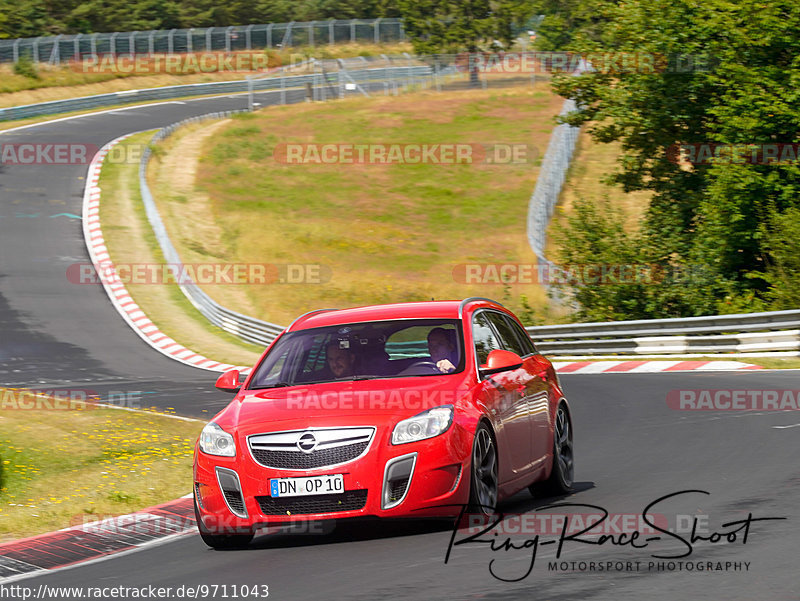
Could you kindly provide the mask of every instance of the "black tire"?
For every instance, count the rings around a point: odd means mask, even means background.
[[[216,550],[242,549],[247,547],[254,537],[254,533],[216,534],[208,531],[201,520],[196,499],[194,502],[194,509],[199,533],[204,543],[208,546]]]
[[[556,496],[571,493],[574,489],[574,458],[572,424],[566,405],[561,403],[557,409],[554,428],[553,466],[549,477],[545,482],[532,484],[529,491],[536,496]]]
[[[471,481],[469,503],[469,512],[488,516],[494,514],[497,503],[499,485],[497,448],[494,438],[490,429],[485,423],[481,423],[477,428],[473,443],[471,466]]]

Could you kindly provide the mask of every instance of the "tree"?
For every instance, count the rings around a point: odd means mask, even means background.
[[[536,49],[543,51],[558,51],[570,49],[575,40],[579,39],[599,41],[610,16],[609,11],[617,4],[611,0],[594,0],[590,2],[586,0],[536,0],[533,5],[534,14],[544,15],[543,19],[536,28]]]
[[[797,164],[735,162],[723,159],[693,164],[676,159],[674,149],[681,144],[711,145],[797,143],[800,129],[800,5],[791,0],[709,0],[700,4],[691,0],[633,0],[608,7],[608,21],[595,37],[579,33],[572,38],[572,49],[594,55],[595,72],[576,77],[559,75],[554,84],[559,94],[576,99],[582,108],[566,119],[573,124],[587,124],[593,137],[601,142],[620,141],[623,149],[619,170],[613,177],[626,191],[646,189],[654,192],[638,242],[640,259],[702,267],[697,278],[679,290],[684,314],[714,313],[730,297],[765,298],[768,282],[763,277],[770,255],[763,226],[792,207],[799,206],[800,171]],[[652,287],[643,292],[655,301],[675,292]],[[628,58],[628,69],[620,65],[621,52]],[[619,53],[604,57],[602,51]]]
[[[523,22],[529,15],[530,5],[521,0],[397,0],[397,6],[403,17],[405,30],[411,39],[415,52],[422,55],[442,53],[455,54],[466,51],[471,54],[483,50],[498,50],[497,45],[507,49],[513,42],[515,24]],[[470,65],[470,80],[472,85],[478,85],[477,65]]]

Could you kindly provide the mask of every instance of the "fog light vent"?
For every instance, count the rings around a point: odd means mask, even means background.
[[[234,515],[241,518],[247,518],[248,516],[245,506],[241,487],[237,473],[234,471],[226,468],[216,467],[216,473],[218,482],[227,506]]]
[[[382,509],[389,509],[401,504],[407,495],[414,469],[417,456],[417,453],[411,453],[393,459],[387,462],[384,475],[382,499]]]

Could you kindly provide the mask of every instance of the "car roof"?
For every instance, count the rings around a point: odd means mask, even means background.
[[[286,330],[293,331],[351,323],[400,319],[459,319],[462,309],[469,303],[502,307],[499,303],[486,299],[475,299],[414,302],[373,305],[338,310],[330,309],[324,309],[308,313],[295,320]]]

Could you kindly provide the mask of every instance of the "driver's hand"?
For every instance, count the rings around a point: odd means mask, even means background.
[[[436,365],[440,372],[447,373],[455,370],[455,366],[448,359],[444,359],[437,362]]]

